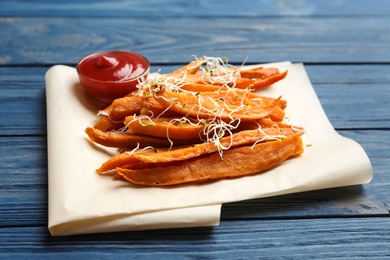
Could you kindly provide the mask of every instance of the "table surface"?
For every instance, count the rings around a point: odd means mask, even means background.
[[[3,120],[0,121],[0,257],[49,258],[54,256],[61,257],[170,258],[174,256],[185,258],[310,258],[390,257],[390,155],[390,72],[390,2],[382,0],[340,1],[232,1],[195,0],[191,1],[168,0],[158,1],[97,1],[1,0],[0,6],[0,100]],[[129,49],[142,53],[150,59],[154,70],[169,71],[187,63],[192,55],[226,56],[231,63],[240,63],[248,56],[247,64],[289,60],[304,64],[314,88],[327,115],[337,132],[360,143],[370,158],[374,171],[373,181],[369,184],[316,191],[224,204],[222,208],[220,226],[56,237],[50,235],[47,227],[48,197],[45,73],[52,65],[59,64],[74,66],[80,58],[92,52],[107,49]]]

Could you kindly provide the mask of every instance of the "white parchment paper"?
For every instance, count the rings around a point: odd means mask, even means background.
[[[49,69],[46,75],[49,189],[49,229],[52,235],[65,235],[121,231],[219,225],[221,203],[327,188],[369,183],[372,178],[372,169],[369,159],[359,144],[352,140],[340,136],[333,128],[326,116],[308,78],[303,65],[286,62],[267,65],[288,71],[287,77],[261,93],[267,96],[276,97],[281,96],[288,101],[287,113],[291,123],[305,127],[307,134],[303,137],[304,143],[309,145],[302,156],[287,161],[278,167],[264,173],[235,179],[223,180],[211,183],[162,188],[156,187],[139,187],[123,181],[114,181],[108,176],[96,175],[95,170],[105,161],[118,151],[114,149],[105,149],[95,145],[89,141],[84,131],[87,126],[91,126],[96,118],[97,104],[84,91],[79,83],[76,71],[73,67],[57,65]]]

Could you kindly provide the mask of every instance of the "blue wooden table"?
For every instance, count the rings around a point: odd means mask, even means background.
[[[126,258],[236,258],[359,258],[390,257],[390,83],[390,2],[384,0],[338,1],[210,1],[181,1],[177,0],[149,1],[95,1],[1,0],[0,5],[0,100],[2,116],[0,122],[0,258],[51,258],[55,257]],[[170,71],[188,62],[191,55],[227,56],[232,63],[239,63],[248,56],[248,64],[281,61],[303,62],[317,94],[330,121],[339,133],[360,143],[367,153],[373,165],[374,178],[371,184],[316,191],[231,203],[222,205],[221,226],[178,229],[142,231],[60,237],[52,237],[47,229],[48,195],[45,88],[44,74],[52,65],[59,64],[74,66],[80,58],[92,52],[106,49],[129,49],[142,53],[150,59],[154,70]]]

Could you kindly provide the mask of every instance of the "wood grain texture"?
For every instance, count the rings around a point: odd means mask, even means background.
[[[16,17],[0,19],[0,64],[12,65],[61,64],[74,64],[84,56],[92,52],[109,49],[128,49],[142,53],[155,63],[183,63],[191,59],[191,55],[203,56],[204,55],[226,57],[232,62],[240,63],[248,57],[248,63],[257,63],[288,60],[295,62],[316,63],[383,63],[390,60],[390,39],[385,36],[390,34],[390,17],[373,17],[318,17],[314,18],[302,17],[260,17],[252,18],[230,17],[192,18],[186,17],[122,18],[108,18],[103,20],[99,18],[56,18],[46,19],[39,17],[34,18]]]
[[[26,134],[29,135],[41,135],[46,133],[46,105],[45,82],[44,76],[48,68],[33,68],[21,67],[14,68],[6,67],[4,68],[0,68],[0,103],[4,113],[0,125],[0,135],[2,136]]]
[[[65,237],[51,237],[44,227],[0,228],[0,257],[5,258],[25,257],[40,258],[67,258],[71,257],[82,258],[103,258],[128,259],[170,259],[174,258],[187,259],[274,259],[284,258],[291,259],[323,258],[328,259],[373,258],[378,257],[383,259],[390,256],[389,246],[390,218],[383,218],[369,217],[371,218],[313,219],[250,221],[250,226],[247,221],[226,221],[220,226],[212,228],[200,228],[133,232]]]
[[[170,259],[174,257],[185,259],[309,259],[390,258],[390,177],[389,173],[390,121],[390,87],[390,2],[386,0],[373,1],[369,0],[350,1],[336,0],[276,0],[221,1],[203,0],[184,1],[176,0],[149,1],[141,0],[85,1],[15,0],[1,0],[0,5],[0,104],[3,113],[0,124],[0,259],[66,259],[73,258],[156,259]],[[289,60],[295,62],[304,62],[311,81],[329,119],[339,133],[360,143],[367,153],[373,165],[374,179],[370,184],[308,192],[225,204],[222,208],[221,225],[213,228],[196,228],[144,231],[59,237],[51,237],[47,228],[47,168],[46,111],[44,73],[54,64],[74,65],[82,57],[92,52],[105,49],[130,49],[146,55],[152,62],[154,71],[161,67],[163,73],[185,64],[195,55],[226,56],[230,62],[239,64],[248,56],[247,64]]]
[[[390,129],[390,116],[388,112],[390,109],[390,87],[388,83],[390,79],[387,66],[374,66],[364,65],[352,66],[348,65],[340,66],[305,66],[313,85],[319,99],[334,128],[339,129]]]
[[[227,0],[223,1],[201,0],[196,0],[183,2],[179,0],[171,1],[166,0],[158,1],[133,0],[100,1],[58,1],[38,0],[32,2],[19,0],[2,0],[0,3],[0,16],[72,16],[77,16],[92,17],[99,16],[103,17],[112,16],[118,17],[141,16],[253,16],[282,16],[297,15],[301,16],[316,15],[330,15],[334,16],[339,15],[388,15],[390,10],[388,1],[382,0],[376,0],[374,5],[371,0],[361,0],[358,5],[350,1],[330,1],[326,0],[310,1],[284,1],[254,0],[243,1]]]

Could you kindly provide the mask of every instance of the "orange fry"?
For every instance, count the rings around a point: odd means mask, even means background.
[[[117,99],[113,101],[112,106],[112,111],[109,115],[112,120],[114,121],[118,121],[122,120],[127,116],[135,114],[139,114],[140,111],[143,106],[143,98],[138,96],[133,95]]]
[[[239,104],[243,102],[237,97],[233,91],[222,91],[218,93],[214,92],[205,92],[201,93],[197,96],[190,93],[177,93],[164,91],[160,95],[162,96],[156,100],[168,107],[173,111],[183,115],[206,119],[208,118],[219,117],[223,120],[230,120],[233,118],[237,118],[251,120],[259,119],[268,115],[273,111],[280,101],[280,97],[269,104],[262,106],[254,106],[243,104]]]
[[[119,128],[123,127],[123,120],[126,116],[140,113],[143,103],[143,98],[133,95],[129,95],[122,98],[115,99],[109,106],[99,112],[103,117],[99,121],[95,123],[94,127],[102,131],[118,130]]]
[[[199,83],[187,83],[185,84],[181,87],[183,90],[192,91],[196,93],[199,92],[209,92],[223,90],[229,88],[226,86],[214,85],[202,83],[197,82]]]
[[[281,73],[279,71],[279,69],[275,68],[267,68],[259,67],[257,68],[240,70],[240,74],[242,78],[258,79],[262,79],[267,78],[273,75]]]
[[[140,134],[157,137],[166,138],[173,138],[177,140],[184,140],[200,138],[200,133],[204,128],[204,124],[198,124],[190,123],[189,119],[183,118],[168,118],[164,117],[154,118],[148,118],[133,116],[129,116],[125,119],[124,123],[128,129],[127,131],[133,133]]]
[[[263,79],[258,79],[240,78],[236,80],[236,84],[235,87],[238,88],[248,88],[248,87],[255,90],[262,90],[283,79],[287,76],[287,71],[281,73],[275,74]]]
[[[142,153],[135,153],[134,157],[145,163],[156,163],[177,161],[181,161],[207,154],[216,152],[223,147],[229,147],[229,149],[240,146],[253,144],[257,142],[263,142],[278,138],[290,136],[295,134],[295,132],[291,127],[285,128],[277,128],[273,127],[273,128],[258,129],[241,131],[232,135],[221,138],[218,146],[212,142],[203,143],[184,147],[178,147],[174,149],[155,153],[150,153],[146,154]]]
[[[169,111],[165,105],[157,101],[155,97],[151,96],[152,97],[145,98],[143,102],[143,106],[140,112],[141,115],[154,116],[174,117],[176,117],[181,116],[181,115],[173,111]]]
[[[223,160],[220,158],[218,153],[214,153],[198,157],[197,159],[185,161],[179,165],[174,165],[163,167],[150,168],[135,170],[121,168],[117,168],[117,174],[116,178],[121,178],[135,184],[149,186],[165,186],[189,183],[210,181],[225,178],[234,178],[258,173],[279,165],[288,158],[295,155],[295,151],[298,150],[296,146],[301,144],[299,135],[295,135],[286,138],[282,141],[278,140],[257,144],[253,146],[247,146],[235,148],[225,151],[223,155]]]
[[[278,106],[269,114],[269,118],[273,120],[274,121],[279,122],[283,121],[283,120],[285,117],[285,111]]]
[[[214,153],[221,149],[220,147],[227,147],[232,148],[245,145],[250,145],[259,142],[265,142],[276,138],[280,138],[294,135],[296,132],[289,125],[284,128],[275,127],[275,125],[270,125],[272,126],[260,130],[258,127],[252,130],[247,130],[241,131],[232,135],[221,138],[219,146],[212,142],[202,143],[194,145],[182,146],[174,147],[171,149],[158,148],[158,149],[137,150],[132,153],[123,153],[113,156],[100,167],[97,171],[97,173],[101,173],[112,170],[118,167],[123,168],[132,168],[136,165],[139,165],[140,162],[144,163],[146,168],[150,168],[151,164],[172,162],[177,161],[182,161],[197,157],[205,154]]]
[[[110,132],[104,132],[92,127],[88,127],[85,131],[91,140],[94,142],[107,147],[113,147],[125,149],[132,149],[138,147],[145,147],[149,146],[158,147],[165,147],[173,145],[182,145],[191,143],[195,143],[199,142],[199,139],[195,140],[194,139],[184,140],[169,139],[165,138],[160,138],[149,136],[116,131]]]
[[[185,73],[190,74],[194,74],[199,70],[202,65],[202,59],[200,59],[191,62],[184,66],[174,71],[169,74],[168,75],[168,76],[179,75],[179,76],[185,74]]]
[[[104,116],[96,122],[94,126],[94,128],[95,128],[104,132],[108,131],[117,130],[123,127],[124,125],[122,121],[117,121],[115,122],[110,119],[110,117],[106,116]]]

